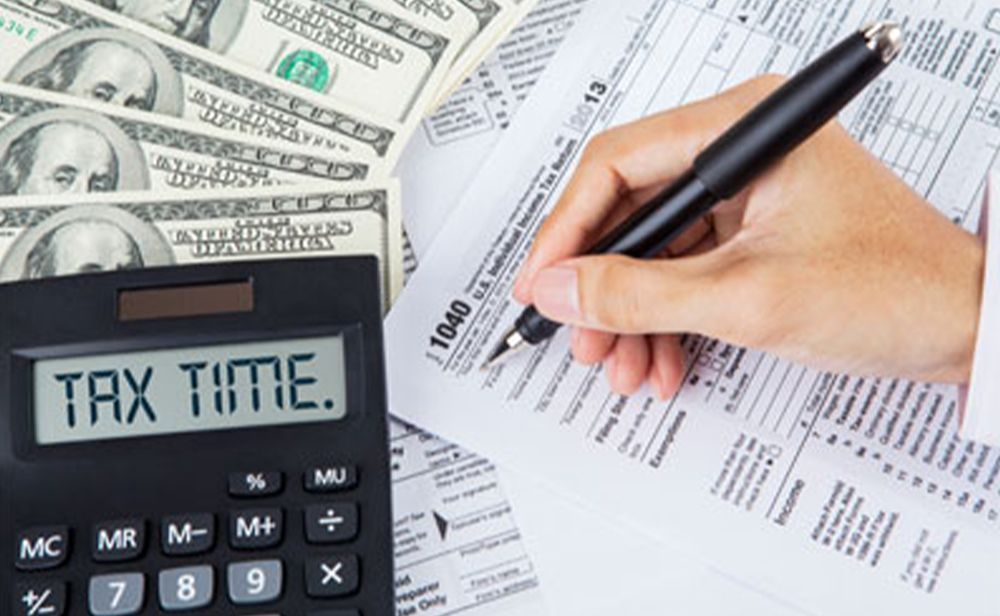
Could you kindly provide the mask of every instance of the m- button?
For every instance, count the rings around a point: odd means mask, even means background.
[[[161,534],[161,546],[164,554],[171,556],[183,556],[201,554],[210,551],[214,545],[215,539],[215,523],[214,516],[209,513],[168,516],[162,521]]]
[[[32,527],[19,533],[15,541],[15,568],[24,571],[42,570],[57,567],[66,561],[69,550],[69,530],[67,526]]]
[[[308,469],[304,475],[304,486],[306,491],[317,493],[333,492],[351,489],[357,484],[357,468],[352,465],[333,465],[329,466],[318,466]]]

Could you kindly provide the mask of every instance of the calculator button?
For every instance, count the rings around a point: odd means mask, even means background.
[[[357,483],[358,476],[357,469],[354,465],[313,466],[304,473],[304,487],[306,491],[317,493],[333,492],[347,490],[354,487]]]
[[[119,616],[136,614],[140,612],[143,606],[145,590],[145,579],[141,573],[117,573],[91,577],[89,585],[89,596],[88,600],[90,612],[93,616]]]
[[[228,490],[230,495],[236,497],[261,497],[279,493],[283,486],[283,474],[278,472],[251,471],[253,472],[246,472],[230,473],[228,480]]]
[[[144,552],[146,539],[145,521],[138,519],[129,519],[102,523],[95,526],[91,546],[93,560],[100,562],[121,562],[138,558]]]
[[[20,583],[15,587],[13,616],[63,616],[66,606],[66,584],[62,582],[32,582],[30,583]]]
[[[210,551],[215,544],[215,520],[213,514],[190,514],[164,517],[161,526],[161,547],[164,554],[171,556],[196,555]]]
[[[283,569],[281,561],[275,560],[262,560],[250,562],[233,563],[228,566],[227,574],[228,592],[230,601],[237,605],[251,605],[269,603],[275,601],[281,596],[283,585]]]
[[[64,563],[67,559],[70,546],[69,531],[68,526],[47,526],[30,528],[18,533],[15,543],[16,550],[15,561],[15,568],[24,571],[34,571],[54,568]]]
[[[306,591],[309,596],[315,598],[332,598],[352,594],[358,590],[360,578],[358,558],[353,554],[342,555],[308,559],[306,563]]]
[[[307,541],[316,544],[325,544],[349,541],[355,538],[358,532],[358,509],[355,503],[330,503],[310,506],[305,509],[305,528]]]
[[[345,610],[326,610],[309,612],[306,616],[361,616],[361,612],[357,610],[347,609]]]
[[[230,515],[230,545],[237,549],[263,549],[276,546],[282,541],[283,531],[283,512],[277,508],[268,508],[266,509],[251,509],[236,511]]]
[[[207,606],[212,602],[214,594],[214,572],[211,566],[191,566],[160,571],[158,578],[159,598],[160,607],[165,611],[180,611],[197,609]]]

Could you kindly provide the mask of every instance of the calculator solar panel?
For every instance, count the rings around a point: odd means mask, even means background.
[[[0,286],[0,558],[0,613],[18,616],[194,614],[313,616],[387,616],[393,613],[390,491],[379,282],[375,258],[350,257],[186,266],[29,281]]]

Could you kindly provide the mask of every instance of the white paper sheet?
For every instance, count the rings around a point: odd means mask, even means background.
[[[537,5],[434,115],[423,121],[407,146],[397,168],[403,186],[404,200],[404,217],[407,229],[418,255],[424,253],[505,129],[519,106],[588,0],[540,0]]]
[[[391,423],[391,461],[392,465],[396,580],[396,616],[443,616],[459,613],[477,616],[542,616],[547,613],[533,564],[526,552],[517,526],[493,465],[484,459],[396,421]]]
[[[759,590],[751,588],[700,560],[666,546],[615,519],[602,516],[577,503],[556,495],[544,485],[527,476],[500,468],[500,476],[507,496],[515,511],[519,527],[544,588],[544,599],[552,614],[583,616],[679,614],[685,616],[730,616],[734,614],[770,616],[809,616],[805,612]]]
[[[900,381],[862,379],[816,372],[714,341],[691,338],[686,344],[695,366],[682,393],[667,405],[641,395],[627,400],[610,394],[599,371],[572,365],[564,337],[485,376],[477,371],[484,354],[521,309],[509,300],[509,286],[537,225],[565,182],[585,140],[601,129],[711,93],[762,71],[790,72],[864,22],[888,16],[902,21],[911,37],[906,55],[840,118],[859,139],[955,220],[974,226],[984,175],[997,150],[997,17],[986,4],[970,2],[939,3],[838,0],[816,4],[628,0],[602,25],[600,36],[567,42],[431,249],[388,321],[390,388],[394,406],[405,418],[586,501],[603,515],[623,520],[670,544],[706,558],[735,579],[818,614],[879,611],[993,613],[1000,520],[998,451],[956,438],[956,402],[951,389]]]

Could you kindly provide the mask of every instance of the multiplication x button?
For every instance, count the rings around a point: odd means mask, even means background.
[[[316,598],[332,598],[352,594],[358,590],[360,579],[360,566],[357,556],[350,554],[309,559],[306,563],[306,589],[308,596]]]

